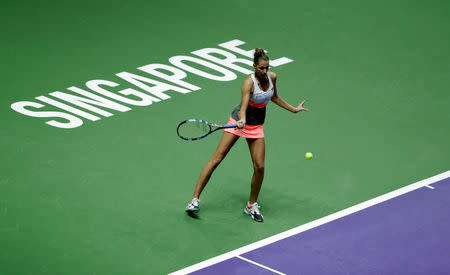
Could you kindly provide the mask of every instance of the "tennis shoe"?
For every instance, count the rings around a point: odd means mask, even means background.
[[[252,219],[258,222],[263,222],[264,219],[263,216],[260,211],[260,207],[256,201],[254,204],[250,204],[248,201],[247,204],[245,208],[244,209],[244,213],[245,213],[251,216]]]
[[[189,201],[187,206],[186,207],[186,211],[189,213],[196,213],[200,210],[199,208],[199,204],[200,200],[197,198],[195,198],[190,201]]]

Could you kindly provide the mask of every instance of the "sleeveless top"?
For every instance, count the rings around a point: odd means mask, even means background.
[[[274,93],[274,89],[272,81],[269,72],[267,72],[267,76],[269,81],[269,87],[267,91],[261,90],[255,77],[254,72],[251,76],[254,85],[254,91],[250,95],[249,101],[246,112],[246,125],[261,125],[264,123],[266,110],[266,106],[271,99]],[[232,118],[237,121],[239,120],[238,115],[241,107],[240,103],[232,112]]]

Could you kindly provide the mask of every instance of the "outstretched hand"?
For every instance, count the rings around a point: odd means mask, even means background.
[[[304,100],[298,105],[299,106],[294,109],[294,113],[297,113],[303,111],[308,111],[308,109],[304,108],[303,105],[306,101],[307,100]]]

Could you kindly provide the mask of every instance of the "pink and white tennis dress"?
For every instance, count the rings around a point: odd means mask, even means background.
[[[254,74],[250,75],[253,81],[254,90],[251,94],[249,100],[248,106],[246,112],[246,123],[243,129],[231,128],[224,129],[224,131],[243,137],[248,138],[264,138],[264,129],[263,125],[265,118],[266,110],[266,106],[271,99],[274,93],[274,88],[269,72],[267,72],[267,76],[269,81],[269,87],[267,91],[261,90],[256,79]],[[232,112],[232,113],[227,124],[237,124],[238,119],[238,112],[240,111],[241,105],[239,104]]]

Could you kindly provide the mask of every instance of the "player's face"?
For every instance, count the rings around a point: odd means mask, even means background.
[[[255,73],[259,76],[265,76],[267,73],[269,69],[269,61],[267,60],[261,60],[257,63],[259,64],[254,65],[255,71]]]

